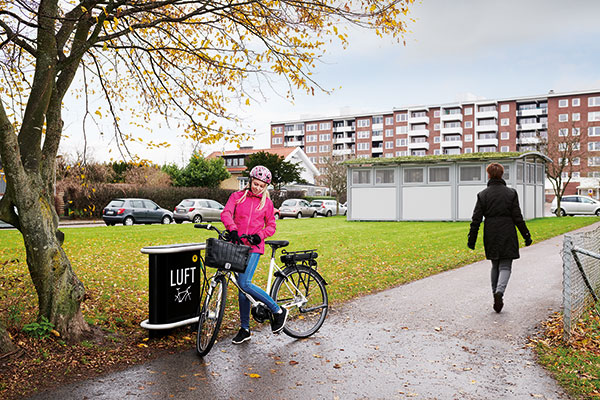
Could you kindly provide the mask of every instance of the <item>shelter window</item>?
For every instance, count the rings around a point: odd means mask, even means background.
[[[482,175],[481,170],[482,170],[480,166],[460,166],[460,182],[478,182],[482,180]]]
[[[520,164],[517,164],[517,180],[519,183],[523,183],[524,181],[524,166],[522,163],[518,163]]]
[[[449,167],[430,167],[429,170],[429,182],[432,183],[448,183],[450,180],[450,171]]]
[[[394,170],[392,169],[377,169],[379,170],[375,170],[375,183],[378,184],[393,184],[394,182]]]
[[[424,181],[424,168],[407,168],[405,169],[404,170],[404,182],[407,183],[423,183]]]
[[[352,183],[355,184],[370,184],[371,182],[371,170],[354,170],[352,174]]]

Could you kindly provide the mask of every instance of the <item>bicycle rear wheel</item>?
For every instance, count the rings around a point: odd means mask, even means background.
[[[211,278],[209,285],[208,292],[203,303],[199,316],[197,335],[196,348],[197,354],[201,357],[209,353],[215,342],[223,319],[226,302],[227,287],[224,275]]]
[[[304,266],[286,267],[279,276],[275,279],[271,293],[272,298],[282,307],[286,308],[289,313],[287,321],[283,330],[287,335],[297,338],[306,338],[317,332],[322,325],[326,317],[328,309],[328,298],[325,280],[314,270]]]

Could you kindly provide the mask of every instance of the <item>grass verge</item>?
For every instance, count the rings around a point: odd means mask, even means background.
[[[87,322],[105,331],[105,340],[70,346],[54,335],[39,340],[23,332],[24,327],[34,322],[37,315],[37,298],[28,274],[22,237],[15,231],[0,230],[0,315],[21,351],[18,357],[0,359],[0,398],[19,397],[46,387],[52,382],[55,386],[145,361],[165,352],[193,348],[195,339],[188,329],[180,329],[161,339],[147,340],[147,332],[138,325],[148,316],[148,258],[139,251],[145,246],[195,242],[204,242],[213,233],[196,229],[190,224],[79,228],[65,228],[66,239],[64,247],[75,271],[86,287],[86,298],[81,306]],[[396,286],[483,259],[484,253],[480,239],[475,251],[465,248],[469,222],[348,222],[342,217],[278,221],[278,229],[273,239],[290,240],[289,250],[318,249],[319,270],[328,282],[329,301],[335,305],[354,298]],[[528,226],[536,242],[597,222],[595,217],[583,218],[546,218],[529,221]],[[238,326],[236,291],[230,289],[228,306],[221,334],[230,335]],[[268,258],[262,257],[254,282],[265,285]]]

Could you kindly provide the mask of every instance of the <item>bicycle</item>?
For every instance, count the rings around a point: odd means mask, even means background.
[[[288,310],[288,319],[282,331],[289,336],[300,339],[309,337],[318,331],[324,322],[328,311],[328,298],[325,279],[317,272],[316,250],[309,250],[289,252],[282,250],[281,260],[285,266],[281,269],[274,260],[277,249],[289,246],[289,241],[279,240],[265,240],[265,244],[270,246],[272,251],[266,291],[280,306]],[[202,269],[204,276],[201,294],[205,298],[200,302],[196,345],[197,356],[202,357],[209,353],[215,342],[224,316],[228,283],[231,282],[247,297],[251,304],[251,314],[258,323],[262,323],[271,318],[271,313],[267,306],[242,290],[238,284],[235,272],[219,268],[211,277],[207,279],[205,266],[202,258]],[[220,240],[229,241],[228,232],[220,230],[209,224],[196,224],[194,228],[199,228],[217,231]]]

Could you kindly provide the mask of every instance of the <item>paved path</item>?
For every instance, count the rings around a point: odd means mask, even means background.
[[[266,329],[254,333],[251,342],[233,347],[228,339],[218,343],[204,360],[198,359],[193,350],[170,356],[120,372],[76,384],[36,396],[35,399],[147,399],[163,398],[192,399],[202,398],[221,399],[563,399],[568,398],[546,371],[536,364],[532,350],[526,346],[528,336],[534,333],[536,326],[552,312],[560,309],[562,270],[560,255],[563,240],[560,236],[521,250],[521,259],[515,262],[502,313],[496,314],[492,309],[492,298],[489,286],[489,261],[483,261],[353,301],[333,310],[322,329],[309,340],[297,341],[284,335],[274,336]],[[599,228],[599,223],[585,229]]]

